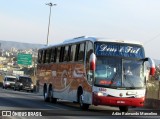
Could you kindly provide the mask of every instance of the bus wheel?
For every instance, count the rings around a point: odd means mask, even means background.
[[[128,110],[128,106],[119,106],[119,110],[122,112],[127,112]]]
[[[87,110],[89,108],[89,104],[87,104],[83,103],[83,95],[81,95],[83,94],[79,95],[79,100],[80,108],[83,110]]]
[[[44,100],[45,102],[49,102],[49,100],[48,93],[46,88],[44,88]]]
[[[13,89],[16,91],[16,88],[15,85]]]
[[[51,88],[49,91],[49,102],[56,103],[57,102],[57,98],[53,98],[53,92]]]

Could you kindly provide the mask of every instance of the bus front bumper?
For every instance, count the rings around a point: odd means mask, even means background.
[[[144,97],[140,98],[134,98],[128,97],[130,98],[122,97],[118,97],[104,96],[99,96],[95,94],[93,94],[93,104],[96,105],[102,105],[117,106],[127,106],[140,107],[144,106],[144,105],[145,98]]]

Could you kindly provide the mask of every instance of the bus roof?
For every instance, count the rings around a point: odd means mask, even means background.
[[[94,42],[98,41],[103,42],[110,42],[121,43],[134,44],[141,45],[143,44],[137,41],[134,41],[120,40],[108,38],[98,37],[94,37],[80,36],[82,37],[78,37],[71,39],[66,40],[59,44],[56,44],[43,47],[42,49],[45,48],[43,49],[48,48],[55,46],[61,46],[62,45],[76,43],[86,41],[90,41]]]

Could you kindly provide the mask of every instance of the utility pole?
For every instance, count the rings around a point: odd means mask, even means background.
[[[50,25],[51,13],[51,8],[52,6],[56,6],[58,4],[52,4],[51,2],[46,4],[47,5],[50,7],[49,18],[48,26],[47,39],[47,44],[46,44],[48,47],[48,41],[49,35]]]

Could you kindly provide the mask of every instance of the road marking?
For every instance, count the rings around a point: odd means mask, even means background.
[[[52,108],[55,108],[63,110],[68,110],[66,109],[55,106],[49,105],[45,105]]]
[[[7,94],[8,93],[4,94],[6,97],[14,97],[14,98],[18,96]]]

